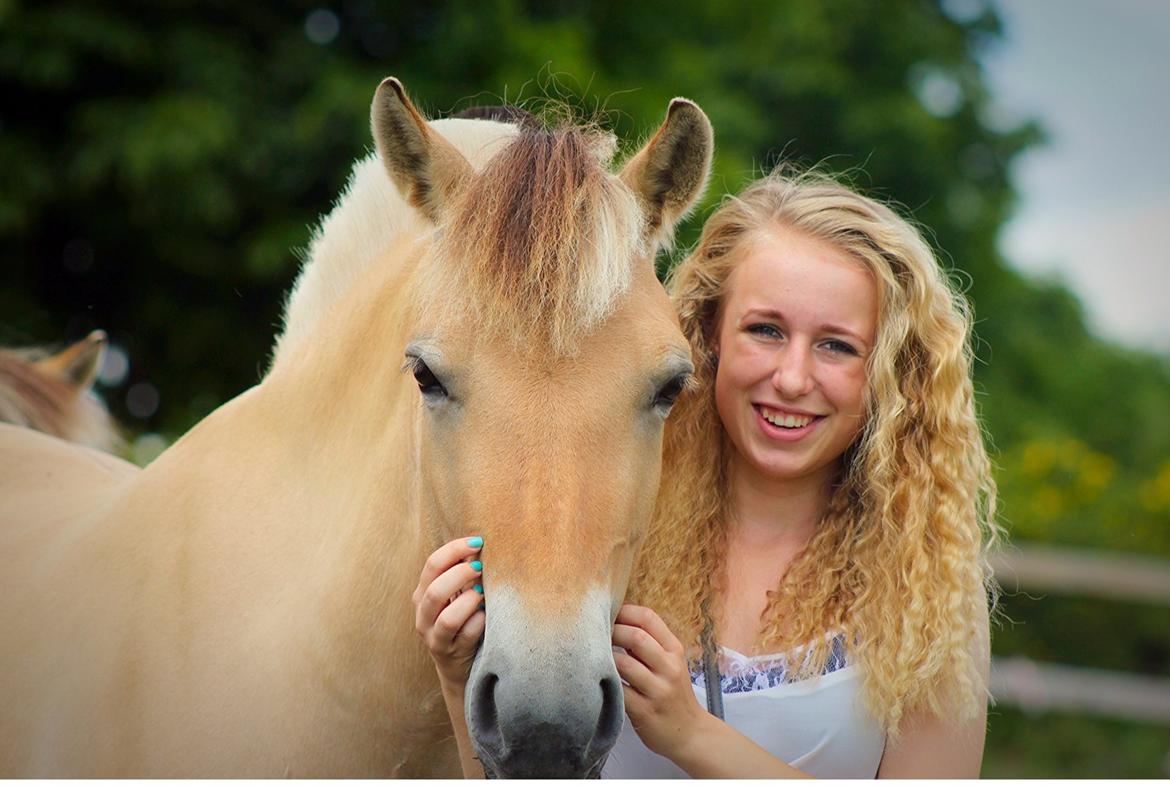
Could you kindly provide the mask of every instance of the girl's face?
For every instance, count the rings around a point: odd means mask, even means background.
[[[715,385],[716,406],[725,429],[737,452],[732,459],[736,470],[758,474],[773,482],[817,477],[827,480],[863,426],[867,360],[875,341],[877,318],[877,287],[872,275],[860,264],[832,245],[786,228],[778,228],[751,244],[728,280],[715,340],[719,361]]]

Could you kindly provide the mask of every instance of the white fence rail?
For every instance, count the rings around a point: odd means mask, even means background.
[[[991,673],[991,691],[996,700],[1017,706],[1026,712],[1066,711],[1170,725],[1170,679],[1087,668],[1035,662],[1020,656],[993,659]]]
[[[990,690],[997,701],[1017,706],[1026,712],[1066,711],[1170,725],[1170,676],[1153,676],[1038,662],[1019,656],[993,658]],[[1148,603],[1167,607],[1167,624],[1170,628],[1170,562],[1142,556],[1032,544],[1015,544],[993,562],[997,579],[1006,592],[1021,590],[1093,596],[1114,600]]]
[[[1011,546],[993,562],[996,576],[1006,591],[1037,589],[1069,594],[1079,594],[1118,600],[1136,601],[1170,605],[1170,563],[1162,560],[1136,555],[1042,545],[1021,544]]]

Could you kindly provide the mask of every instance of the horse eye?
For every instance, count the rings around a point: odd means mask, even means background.
[[[424,361],[416,357],[411,357],[407,360],[420,391],[425,396],[448,396],[447,391]]]
[[[681,374],[673,378],[659,389],[654,398],[653,406],[663,414],[668,413],[673,406],[677,398],[685,387],[689,378],[689,374]]]

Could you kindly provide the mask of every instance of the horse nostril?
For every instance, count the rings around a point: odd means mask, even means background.
[[[495,695],[495,690],[500,677],[492,672],[486,672],[474,687],[471,704],[472,715],[470,719],[474,737],[481,743],[498,750],[502,742],[499,726]]]
[[[621,731],[624,708],[620,681],[617,675],[604,677],[600,682],[602,697],[602,705],[594,736],[590,746],[590,754],[595,755],[602,755],[608,752],[615,742]]]

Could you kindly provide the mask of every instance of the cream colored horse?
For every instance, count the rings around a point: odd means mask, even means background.
[[[501,775],[578,775],[596,772],[622,721],[621,696],[610,652],[610,624],[623,595],[635,545],[648,522],[659,478],[663,418],[691,367],[690,351],[652,267],[654,248],[701,191],[711,157],[711,127],[695,104],[674,100],[660,131],[616,176],[604,168],[612,144],[580,129],[539,130],[480,121],[424,122],[395,79],[381,85],[371,108],[378,164],[359,163],[347,193],[323,224],[289,306],[271,369],[260,384],[219,408],[144,470],[28,431],[0,428],[0,776],[417,776],[457,774],[455,750],[432,666],[414,631],[410,596],[426,554],[446,538],[482,533],[489,624],[469,689],[469,716],[484,765]]]

